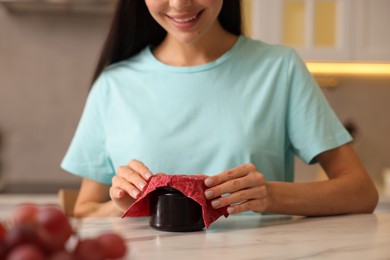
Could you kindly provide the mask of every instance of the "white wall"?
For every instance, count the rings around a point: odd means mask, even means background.
[[[0,149],[1,174],[3,179],[8,183],[76,183],[79,179],[62,171],[59,165],[72,137],[85,101],[93,71],[110,22],[110,15],[50,14],[11,14],[0,4],[0,130],[2,137],[2,145]]]

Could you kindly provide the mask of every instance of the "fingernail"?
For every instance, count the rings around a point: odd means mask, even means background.
[[[139,191],[134,189],[134,190],[131,191],[131,194],[133,198],[137,198],[137,196],[138,196],[140,192]]]
[[[207,180],[206,178],[204,182],[206,186],[212,186],[214,182],[212,179],[207,178]]]
[[[121,198],[121,192],[123,191],[119,190],[116,192],[116,198]]]
[[[210,190],[206,190],[208,191],[205,191],[205,194],[206,198],[210,198],[214,196],[214,192]]]
[[[222,203],[218,200],[215,200],[211,202],[212,206],[215,208],[220,206],[221,204]]]
[[[228,207],[227,210],[228,213],[231,214],[235,212],[233,211],[235,211],[233,207]]]
[[[147,180],[153,176],[154,175],[150,172],[147,172],[145,175],[145,177]]]
[[[139,185],[140,190],[142,191],[146,185],[146,183],[144,182],[140,182]]]

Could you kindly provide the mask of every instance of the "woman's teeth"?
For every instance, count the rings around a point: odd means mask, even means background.
[[[197,17],[197,15],[194,16],[189,18],[181,18],[183,19],[176,18],[172,18],[175,22],[182,23],[190,22],[191,21],[196,19]]]

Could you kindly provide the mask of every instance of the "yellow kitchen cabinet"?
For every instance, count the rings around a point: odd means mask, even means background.
[[[287,45],[295,48],[306,61],[390,61],[390,31],[387,27],[390,23],[390,16],[388,12],[390,8],[390,0],[271,0],[252,0],[251,31],[254,38],[267,42]]]

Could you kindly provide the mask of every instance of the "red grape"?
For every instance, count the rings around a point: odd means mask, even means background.
[[[106,257],[115,259],[116,258],[120,258],[125,256],[127,250],[126,245],[122,237],[119,235],[115,233],[111,232],[107,233],[104,233],[97,237],[97,241],[101,244],[101,246],[103,249]]]
[[[79,241],[76,247],[74,254],[78,260],[104,260],[105,258],[105,253],[99,242],[95,239],[85,239]]]
[[[15,226],[16,225],[21,224],[25,224],[36,225],[36,218],[38,210],[38,209],[37,205],[33,204],[29,203],[31,204],[22,204],[17,207],[16,208],[13,212],[12,216],[12,220]]]
[[[16,247],[8,254],[7,260],[42,260],[46,259],[45,255],[44,254],[40,248],[33,244],[24,244]]]
[[[53,206],[47,206],[40,209],[37,214],[37,222],[40,228],[39,231],[39,235],[44,242],[50,250],[56,250],[63,249],[66,242],[73,233],[73,230],[68,219],[61,209]]]
[[[7,250],[5,245],[3,244],[5,243],[0,242],[0,259],[6,259]]]
[[[13,248],[23,244],[37,244],[35,245],[40,246],[42,245],[41,241],[36,232],[36,229],[29,225],[24,225],[20,224],[22,225],[16,225],[11,228],[7,233],[4,239],[4,243],[7,248],[9,249],[13,249]]]
[[[3,224],[0,222],[0,243],[3,242],[4,239],[6,235],[7,231]]]
[[[60,251],[58,251],[52,254],[50,258],[48,259],[53,260],[75,260],[76,258],[71,253],[64,250]]]
[[[104,233],[94,238],[80,239],[75,233],[68,218],[65,214],[58,206],[50,205],[40,206],[32,204],[24,204],[18,206],[12,214],[13,225],[10,229],[6,229],[4,225],[0,221],[0,260],[4,259],[11,260],[41,260],[45,259],[54,260],[93,260],[116,259],[125,257],[127,250],[126,244],[124,240],[120,235],[113,232]]]

